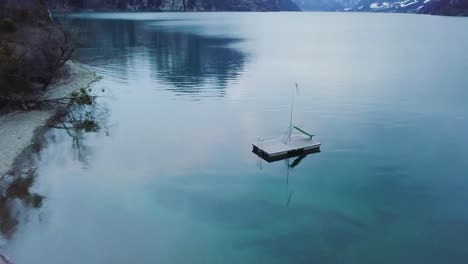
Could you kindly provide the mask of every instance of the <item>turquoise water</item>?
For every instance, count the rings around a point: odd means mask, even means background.
[[[38,171],[28,191],[45,196],[38,209],[10,201],[16,225],[5,236],[2,250],[18,264],[43,263],[55,264],[64,263],[358,263],[468,263],[468,139],[468,29],[468,19],[459,18],[388,14],[306,13],[122,13],[76,14],[68,18],[77,29],[81,40],[76,59],[88,64],[104,78],[93,87],[106,90],[96,114],[100,128],[87,133],[51,128],[40,152],[33,156]],[[288,125],[292,90],[297,81],[299,88],[295,103],[294,123],[311,131],[322,144],[322,152],[307,156],[291,169],[294,159],[272,163],[262,162],[250,150],[259,135],[265,138],[283,135]]]

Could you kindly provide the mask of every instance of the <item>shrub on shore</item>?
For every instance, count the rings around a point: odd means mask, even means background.
[[[26,92],[31,88],[30,84],[28,81],[27,74],[25,71],[26,67],[23,63],[23,59],[15,52],[11,46],[3,43],[4,44],[0,44],[0,96],[9,97],[17,96]]]
[[[3,33],[12,33],[16,31],[16,26],[12,19],[8,18],[4,18],[1,22],[0,29],[2,32]]]
[[[7,104],[9,98],[17,99],[23,97],[29,99],[44,90],[53,80],[59,72],[59,70],[71,56],[74,50],[70,32],[61,26],[55,23],[49,15],[48,10],[41,0],[26,0],[20,2],[5,0],[0,5],[0,108],[2,104]]]

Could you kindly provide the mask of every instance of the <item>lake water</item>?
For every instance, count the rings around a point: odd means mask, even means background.
[[[2,203],[4,243],[1,250],[18,264],[185,263],[425,263],[468,263],[468,52],[468,19],[416,15],[338,13],[107,13],[103,14],[75,14],[68,17],[82,39],[76,58],[104,77],[94,88],[105,92],[91,116],[98,119],[97,127],[80,130],[53,128],[46,134],[44,146],[32,157],[38,172],[25,186],[26,191]],[[259,136],[266,138],[283,135],[288,126],[291,101],[296,82],[299,86],[295,102],[294,123],[316,134],[316,139],[322,142],[322,151],[299,160],[292,159],[273,163],[262,162],[250,151]],[[44,197],[40,203],[31,202],[34,195]]]

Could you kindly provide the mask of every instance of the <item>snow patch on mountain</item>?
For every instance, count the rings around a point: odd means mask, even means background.
[[[417,13],[434,14],[457,15],[468,15],[468,0],[293,0],[304,10],[329,11],[343,11],[372,12]]]

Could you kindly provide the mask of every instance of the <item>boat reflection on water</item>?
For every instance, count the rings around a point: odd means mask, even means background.
[[[279,156],[271,158],[262,151],[255,150],[251,151],[256,154],[258,157],[257,163],[257,167],[261,170],[263,169],[263,159],[269,163],[275,162],[283,160],[286,166],[286,198],[285,207],[289,207],[291,203],[294,191],[290,189],[289,181],[290,173],[291,175],[291,170],[298,166],[307,156],[317,153],[321,152],[320,149],[312,149],[307,151],[303,151],[291,152],[280,157]]]

